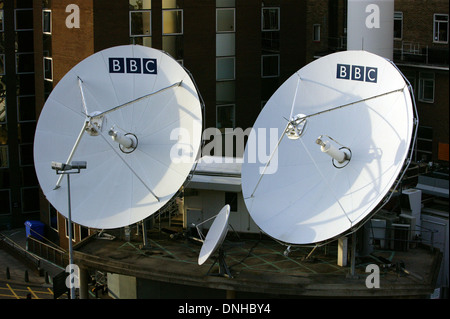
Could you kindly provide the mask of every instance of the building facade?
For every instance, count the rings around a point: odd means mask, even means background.
[[[408,0],[396,0],[394,16],[394,61],[409,80],[413,88],[419,116],[419,128],[417,146],[416,161],[429,162],[449,162],[449,130],[448,126],[449,112],[449,96],[448,92],[449,76],[449,1],[423,1],[420,6],[415,5],[414,1]]]
[[[33,141],[37,118],[35,92],[35,60],[36,56],[34,50],[34,14],[32,1],[0,1],[0,228],[9,227],[22,227],[26,219],[39,219],[39,187],[33,165]]]

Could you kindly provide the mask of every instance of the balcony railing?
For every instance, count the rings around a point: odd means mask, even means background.
[[[402,62],[416,64],[422,64],[432,66],[449,66],[449,47],[437,47],[426,45],[417,42],[405,41],[400,42],[395,42],[394,53],[394,61],[398,62]]]

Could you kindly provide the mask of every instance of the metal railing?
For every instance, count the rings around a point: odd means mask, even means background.
[[[448,47],[436,47],[422,44],[418,42],[404,41],[399,42],[401,43],[396,42],[396,46],[394,48],[394,61],[396,56],[400,61],[404,62],[408,62],[417,63],[428,65],[444,65],[448,66],[449,62],[448,55],[449,50]]]
[[[429,246],[431,250],[436,247],[435,236],[436,230],[427,229],[419,225],[411,228],[409,224],[403,224],[399,223],[391,226],[369,226],[371,235],[368,237],[372,241],[371,245],[378,246],[382,249],[395,250],[408,250],[411,246],[420,245]],[[383,230],[384,234],[380,236],[376,236],[374,232],[377,229]]]
[[[16,255],[23,260],[32,265],[37,269],[39,269],[40,265],[40,260],[37,256],[32,253],[28,251],[20,245],[8,237],[3,234],[0,233],[0,242],[4,247],[9,248],[9,250],[14,252],[15,256]]]
[[[65,267],[67,263],[66,251],[60,248],[55,247],[42,242],[37,239],[33,237],[29,236],[27,239],[27,251],[28,251],[56,265],[61,267]]]

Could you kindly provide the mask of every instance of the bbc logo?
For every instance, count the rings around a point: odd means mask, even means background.
[[[109,58],[109,73],[117,73],[138,74],[157,74],[157,60],[150,58]]]
[[[337,73],[336,78],[340,79],[344,79],[357,81],[361,81],[373,83],[377,83],[378,68],[372,67],[368,67],[355,65],[343,64],[337,64]]]

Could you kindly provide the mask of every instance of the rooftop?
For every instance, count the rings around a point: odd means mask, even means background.
[[[226,264],[231,274],[229,278],[216,261],[217,253],[200,266],[197,261],[202,243],[185,234],[155,229],[148,232],[148,246],[143,248],[142,236],[134,235],[128,240],[124,240],[122,235],[113,231],[107,233],[116,236],[113,240],[104,239],[94,235],[74,248],[74,262],[85,267],[159,282],[225,291],[233,291],[237,297],[268,297],[272,298],[307,297],[365,297],[376,298],[397,297],[406,298],[429,297],[433,290],[441,259],[441,253],[428,247],[416,246],[405,251],[375,251],[370,255],[356,259],[355,270],[351,273],[351,265],[341,267],[337,265],[337,247],[335,243],[319,247],[313,251],[313,247],[295,247],[286,255],[286,246],[266,237],[254,238],[238,238],[237,234],[229,232],[223,246]],[[365,271],[368,264],[377,264],[380,270],[380,288],[366,288],[366,280],[370,273]],[[212,298],[213,294],[205,298]]]

